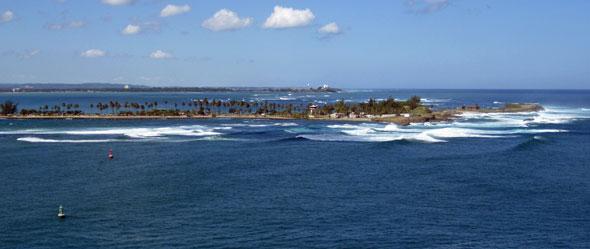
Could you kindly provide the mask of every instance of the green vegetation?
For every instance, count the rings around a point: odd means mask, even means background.
[[[51,106],[47,105],[41,106],[37,109],[21,109],[19,113],[25,115],[57,116],[68,115],[104,115],[129,116],[207,116],[228,114],[235,115],[246,115],[275,116],[293,118],[308,118],[312,104],[288,102],[225,100],[203,98],[190,101],[171,103],[167,101],[159,102],[155,101],[147,102],[124,102],[114,101],[91,103],[86,109],[86,113],[82,112],[79,104],[71,103],[62,103]],[[430,113],[430,109],[420,103],[420,97],[414,96],[405,101],[398,101],[391,97],[385,100],[379,101],[372,99],[363,103],[348,103],[343,100],[315,107],[314,115],[325,116],[335,113],[346,115],[353,113],[357,114],[374,115],[410,113],[414,115],[422,115]],[[7,101],[6,111],[12,113],[16,113],[16,106]]]
[[[340,113],[344,114],[355,113],[362,113],[372,115],[395,114],[407,113],[418,114],[423,114],[430,113],[430,110],[426,107],[421,105],[421,100],[419,96],[414,96],[405,101],[397,101],[391,97],[382,101],[377,101],[374,99],[369,99],[369,101],[365,103],[347,103],[343,100],[340,100],[333,104],[328,104],[321,106],[318,110],[318,115],[328,115],[332,113]]]
[[[135,117],[140,118],[176,117],[180,118],[201,117],[271,118],[286,119],[334,119],[385,122],[390,122],[403,125],[412,123],[445,121],[452,120],[456,114],[467,111],[487,113],[492,112],[527,112],[544,110],[539,104],[509,104],[500,108],[481,108],[477,105],[462,106],[456,109],[451,109],[432,111],[429,107],[422,104],[420,97],[414,96],[406,100],[396,100],[392,97],[380,101],[373,99],[360,103],[354,103],[341,100],[331,103],[317,105],[291,101],[285,102],[229,100],[210,99],[206,98],[180,102],[135,102],[122,102],[114,101],[90,103],[83,113],[80,104],[70,103],[62,103],[51,106],[47,105],[41,106],[37,109],[20,109],[19,114],[9,118],[21,118],[25,117],[36,118],[93,118],[102,117],[109,118],[114,117],[126,119]],[[16,114],[18,110],[17,105],[10,101],[0,104],[0,115],[5,116]]]

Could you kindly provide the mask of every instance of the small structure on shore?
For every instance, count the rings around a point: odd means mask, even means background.
[[[57,213],[58,218],[63,218],[61,219],[65,218],[66,214],[65,216],[65,212],[64,209],[62,205],[60,205],[58,211],[58,215]]]
[[[360,118],[360,115],[354,112],[350,112],[348,115],[348,117],[352,119],[359,118]]]
[[[338,119],[342,118],[346,116],[346,114],[342,113],[332,113],[328,116],[332,119]]]
[[[317,111],[318,106],[314,104],[313,104],[309,106],[309,117],[312,118],[313,118]]]

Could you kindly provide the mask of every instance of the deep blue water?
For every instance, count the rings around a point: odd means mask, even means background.
[[[315,96],[307,94],[254,94],[216,93],[221,98],[267,98],[279,101],[337,100],[361,101],[369,98],[406,97],[417,94],[439,106],[453,106],[465,103],[497,105],[501,102],[539,102],[548,108],[541,113],[466,115],[452,123],[411,125],[406,127],[384,124],[300,121],[240,120],[231,119],[118,121],[96,120],[26,121],[0,120],[0,222],[0,248],[144,248],[259,247],[300,248],[316,247],[379,248],[590,248],[590,91],[558,91],[382,90],[373,92],[361,91]],[[36,106],[49,102],[75,101],[87,103],[117,98],[130,101],[154,99],[180,101],[212,95],[207,93],[154,93],[146,94],[88,93],[44,94],[0,94],[0,101],[11,99],[23,106]],[[58,205],[64,205],[68,218],[60,221],[56,216]],[[114,150],[115,160],[107,160],[108,149]]]

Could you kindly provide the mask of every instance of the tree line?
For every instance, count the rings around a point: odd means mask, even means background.
[[[422,105],[420,97],[414,96],[402,102],[391,97],[380,101],[371,98],[367,102],[353,103],[339,100],[334,103],[327,103],[316,106],[311,103],[305,103],[262,101],[224,100],[204,98],[181,102],[157,101],[131,102],[127,101],[123,102],[115,101],[89,103],[87,110],[88,114],[137,115],[155,116],[168,115],[207,115],[230,114],[267,115],[292,116],[306,116],[310,111],[310,107],[315,106],[315,115],[328,115],[332,113],[362,113],[374,115],[407,113],[419,111],[429,111],[429,109]],[[81,104],[63,102],[59,104],[41,106],[37,109],[21,109],[19,113],[23,115],[75,115],[86,114],[81,109]],[[0,107],[3,115],[13,114],[17,113],[17,104],[6,100]]]

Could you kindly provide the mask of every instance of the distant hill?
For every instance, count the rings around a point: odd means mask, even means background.
[[[332,88],[325,85],[321,87],[314,88],[294,87],[177,87],[173,86],[169,87],[153,87],[141,85],[106,83],[82,83],[76,84],[54,83],[32,83],[28,84],[0,84],[0,92],[81,92],[95,91],[96,92],[337,92],[342,89]]]

